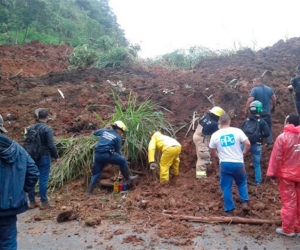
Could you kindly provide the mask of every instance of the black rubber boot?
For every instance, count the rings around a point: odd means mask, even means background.
[[[125,170],[121,171],[122,174],[127,182],[129,181],[129,182],[134,180],[139,176],[135,175],[137,176],[131,176],[130,173],[129,169],[127,167]]]
[[[97,183],[96,182],[92,183],[92,181],[89,185],[88,190],[88,194],[89,196],[92,195],[93,191],[95,188]]]

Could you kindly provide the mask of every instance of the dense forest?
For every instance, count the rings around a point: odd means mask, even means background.
[[[85,44],[87,44],[96,49],[105,47],[107,42],[120,46],[127,46],[128,44],[123,32],[116,21],[116,17],[110,8],[108,0],[66,0],[62,1],[58,0],[0,0],[0,39],[1,43],[22,44],[34,40],[39,40],[45,43],[50,43],[54,44],[63,43],[68,43],[74,47]]]
[[[36,40],[46,44],[63,44],[67,43],[76,49],[70,58],[71,65],[80,66],[89,66],[94,64],[100,68],[110,66],[117,66],[128,59],[134,59],[137,55],[139,49],[139,45],[130,45],[125,37],[124,32],[120,27],[114,14],[109,6],[109,0],[63,0],[0,0],[0,44],[10,44],[19,45]]]

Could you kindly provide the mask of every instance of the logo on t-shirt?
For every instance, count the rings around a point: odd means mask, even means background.
[[[221,145],[222,147],[226,147],[234,145],[235,143],[234,135],[233,134],[230,134],[226,135],[222,135],[220,138]]]

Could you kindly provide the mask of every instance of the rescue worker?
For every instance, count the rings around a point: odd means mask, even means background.
[[[220,129],[213,134],[210,141],[209,146],[211,149],[212,158],[219,158],[220,166],[220,185],[223,193],[224,205],[224,211],[229,215],[233,215],[233,211],[235,210],[235,206],[232,191],[233,180],[234,180],[238,190],[240,200],[242,204],[242,210],[247,213],[250,209],[248,202],[247,176],[244,164],[244,157],[250,149],[250,142],[245,134],[241,129],[230,126],[230,117],[225,113],[219,118]],[[243,144],[243,151],[241,148],[241,144]]]
[[[137,178],[137,176],[131,176],[130,172],[128,167],[126,158],[121,154],[122,139],[121,137],[127,129],[125,125],[122,121],[116,121],[110,126],[94,131],[93,135],[101,137],[95,147],[94,158],[94,163],[92,169],[92,175],[91,180],[88,191],[88,194],[91,195],[99,179],[104,168],[107,163],[117,165],[119,165],[122,174],[127,182],[130,182]]]
[[[271,113],[274,113],[277,101],[277,99],[273,89],[263,84],[261,77],[258,77],[253,79],[253,84],[255,85],[252,89],[246,104],[246,115],[248,112],[249,106],[252,102],[256,100],[261,102],[263,107],[262,113],[261,114],[261,118],[265,120],[267,123],[270,129],[270,134],[267,138],[267,142],[265,146],[269,146],[273,145],[272,132],[272,124]],[[272,107],[271,108],[270,102],[272,103]]]
[[[209,149],[208,145],[210,140],[211,135],[218,130],[218,123],[219,117],[225,112],[221,107],[216,106],[209,110],[209,114],[204,114],[200,120],[195,132],[193,136],[193,141],[195,145],[196,149],[197,158],[196,169],[196,179],[204,178],[207,177],[207,173],[206,168],[210,161],[210,156]]]
[[[249,111],[251,115],[243,122],[242,127],[243,132],[246,134],[251,144],[250,150],[248,151],[252,154],[252,158],[254,167],[255,179],[255,183],[257,186],[261,184],[261,166],[260,166],[262,151],[262,137],[268,137],[270,134],[270,129],[268,125],[263,118],[262,120],[260,116],[262,112],[262,103],[258,101],[254,101],[250,104],[249,109]],[[253,130],[255,128],[257,128],[257,131]],[[255,126],[254,128],[250,126],[252,125]],[[247,134],[247,131],[251,133]]]
[[[297,70],[296,77],[295,77],[291,80],[291,84],[288,87],[289,90],[292,95],[294,91],[294,97],[293,95],[294,101],[293,99],[296,108],[297,110],[298,115],[300,115],[300,65],[299,65],[296,70]]]
[[[0,250],[17,250],[17,236],[18,232],[17,227],[17,215],[26,212],[28,209],[27,197],[25,192],[29,192],[36,184],[38,180],[39,171],[34,161],[24,149],[15,141],[6,136],[7,131],[3,126],[4,121],[0,114],[0,190]]]
[[[281,213],[282,227],[276,229],[276,233],[291,237],[295,235],[295,231],[300,232],[300,180],[300,136],[299,115],[292,114],[287,116],[283,132],[277,137],[271,153],[270,159],[267,172],[267,176],[271,177],[272,183],[276,185],[275,178],[279,178],[279,191],[282,204]]]
[[[160,164],[160,183],[169,182],[169,172],[172,167],[172,173],[175,177],[179,175],[179,165],[180,161],[179,156],[181,152],[181,145],[178,141],[173,138],[166,135],[163,135],[161,131],[155,131],[150,137],[151,139],[148,145],[148,161],[150,165],[150,170],[154,170],[158,167],[155,161],[155,152],[157,148],[161,153]]]

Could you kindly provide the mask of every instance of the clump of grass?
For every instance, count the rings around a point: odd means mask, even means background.
[[[121,101],[119,101],[117,96],[113,94],[113,96],[115,103],[115,113],[113,114],[112,121],[120,120],[124,122],[127,127],[127,131],[125,137],[124,144],[122,149],[124,154],[131,163],[131,166],[135,169],[143,169],[148,166],[147,162],[147,158],[148,144],[150,140],[150,134],[154,131],[159,130],[163,130],[164,132],[174,136],[174,131],[171,125],[164,118],[162,111],[160,111],[164,108],[156,104],[152,103],[151,99],[147,99],[147,100],[138,105],[136,96],[132,96],[130,92],[127,102],[125,110]]]
[[[137,103],[137,98],[130,93],[125,108],[123,105],[119,97],[112,93],[113,99],[115,103],[115,109],[108,124],[111,124],[115,121],[120,120],[124,122],[127,128],[124,139],[124,143],[122,147],[122,152],[131,164],[130,163],[132,169],[144,169],[148,168],[147,158],[148,144],[150,140],[150,134],[154,131],[159,130],[163,130],[164,132],[174,136],[174,131],[171,125],[165,119],[162,111],[163,107],[152,103],[150,99],[148,99],[140,104]],[[91,168],[93,161],[93,156],[94,148],[99,138],[91,135],[78,138],[61,139],[57,140],[57,148],[58,148],[61,161],[59,165],[55,166],[51,169],[49,185],[50,190],[53,191],[60,188],[65,184],[77,178],[89,178],[91,174]],[[100,116],[96,113],[94,113],[104,127],[106,122],[102,120]]]
[[[60,188],[65,184],[77,178],[82,177],[86,179],[90,176],[92,163],[93,163],[93,150],[95,145],[97,141],[97,138],[93,136],[84,136],[86,137],[63,139],[58,139],[56,145],[58,149],[61,161],[59,165],[55,165],[51,170],[50,175],[49,187],[50,191],[53,191]]]

